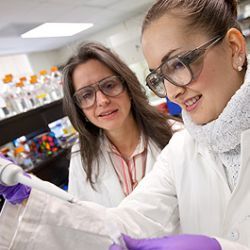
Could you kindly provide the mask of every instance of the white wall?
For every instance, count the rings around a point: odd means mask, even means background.
[[[51,66],[59,65],[57,64],[60,63],[58,57],[58,50],[53,50],[51,51],[47,51],[43,52],[33,53],[27,54],[27,56],[33,71],[35,74],[39,73],[40,70],[50,70]]]
[[[64,61],[76,50],[77,46],[83,42],[90,41],[98,41],[103,43],[117,52],[120,56],[127,64],[131,64],[140,61],[144,60],[143,57],[140,44],[141,25],[143,20],[144,14],[143,15],[137,16],[124,22],[114,26],[101,32],[96,34],[85,40],[81,40],[66,47],[61,49],[59,58]]]
[[[3,77],[7,74],[12,74],[15,78],[19,78],[19,77],[28,75],[33,73],[32,68],[29,61],[28,57],[24,54],[19,54],[21,55],[5,56],[0,57],[0,79],[5,78]]]

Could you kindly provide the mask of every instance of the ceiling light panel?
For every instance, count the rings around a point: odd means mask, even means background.
[[[84,30],[88,29],[94,25],[91,23],[45,23],[21,35],[22,38],[42,38],[57,37],[61,37],[72,36]]]

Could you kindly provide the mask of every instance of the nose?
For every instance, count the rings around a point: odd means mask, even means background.
[[[99,90],[97,90],[96,93],[96,102],[97,106],[102,106],[106,105],[110,103],[110,101],[109,97],[104,94]]]
[[[170,100],[170,101],[177,102],[178,102],[178,98],[182,95],[184,94],[185,90],[185,86],[177,86],[171,83],[166,80],[165,79],[164,84],[166,89],[167,95]]]

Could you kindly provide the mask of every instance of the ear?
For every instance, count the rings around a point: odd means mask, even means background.
[[[238,29],[234,28],[230,28],[227,33],[225,38],[226,38],[227,41],[231,50],[232,60],[232,65],[235,70],[240,71],[241,71],[243,66],[246,62],[245,63],[246,57],[246,42],[244,37],[240,31]]]

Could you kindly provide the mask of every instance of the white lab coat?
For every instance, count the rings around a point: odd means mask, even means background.
[[[12,250],[77,249],[108,249],[108,245],[112,242],[110,236],[119,231],[138,237],[152,237],[178,233],[194,233],[215,236],[220,243],[223,250],[250,250],[250,190],[249,186],[250,172],[250,129],[242,134],[241,145],[241,168],[238,183],[232,194],[229,189],[222,165],[213,154],[193,140],[186,130],[175,134],[170,143],[162,152],[152,170],[140,183],[130,196],[125,198],[117,208],[105,208],[97,204],[82,201],[80,205],[73,205],[33,190],[25,209],[15,206],[8,205],[0,218],[0,249],[7,249],[12,241]],[[17,212],[18,208],[22,215],[17,230],[13,230],[18,217]],[[107,227],[114,223],[119,230]]]
[[[69,192],[75,196],[80,200],[91,201],[107,207],[116,207],[125,197],[118,177],[113,166],[110,158],[107,151],[107,145],[101,140],[101,146],[102,152],[99,163],[100,170],[99,177],[95,185],[96,191],[92,189],[91,185],[86,179],[86,173],[83,168],[79,152],[72,154],[70,163],[69,172]],[[150,139],[149,139],[147,147],[147,154],[145,174],[149,173],[152,169],[157,157],[161,151],[159,147]],[[76,152],[79,151],[79,145],[77,144],[72,147],[72,152]],[[95,170],[97,169],[95,161],[93,168]]]

